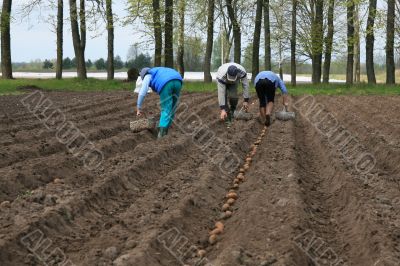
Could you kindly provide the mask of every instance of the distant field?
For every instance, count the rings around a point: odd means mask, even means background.
[[[376,79],[378,83],[385,83],[386,81],[386,72],[378,72],[380,73],[376,73]],[[346,80],[346,75],[344,74],[332,74],[331,73],[330,78],[335,79],[342,80]],[[366,74],[362,74],[361,77],[361,82],[366,82],[368,81],[367,76]],[[400,77],[400,70],[396,70],[396,76],[398,80]]]

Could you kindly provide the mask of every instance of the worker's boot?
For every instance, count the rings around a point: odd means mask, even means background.
[[[164,137],[168,134],[168,128],[164,127],[160,127],[159,130],[158,137],[156,138],[160,139]]]
[[[272,122],[271,120],[271,116],[268,114],[267,113],[265,121],[265,125],[266,127],[270,127]]]
[[[236,110],[238,102],[238,99],[234,98],[229,100],[230,108],[228,111],[228,116],[227,123],[228,125],[226,126],[230,127],[234,121],[234,114]]]

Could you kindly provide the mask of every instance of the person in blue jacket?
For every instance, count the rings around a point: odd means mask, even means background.
[[[163,67],[156,67],[152,68],[143,68],[140,73],[140,75],[143,81],[142,86],[139,92],[137,103],[137,115],[142,116],[142,106],[144,99],[147,94],[149,87],[160,96],[161,110],[161,115],[159,123],[159,129],[158,138],[162,138],[168,134],[168,130],[174,119],[180,96],[181,89],[183,84],[183,79],[179,73],[174,69]]]
[[[276,89],[279,88],[283,95],[283,104],[287,112],[288,108],[288,92],[286,87],[284,83],[280,78],[280,77],[273,72],[269,71],[261,71],[256,77],[254,82],[259,100],[260,104],[260,117],[262,122],[268,127],[271,125],[271,114],[273,109],[275,97]]]

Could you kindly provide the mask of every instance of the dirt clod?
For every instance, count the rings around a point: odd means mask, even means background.
[[[107,248],[104,252],[104,257],[106,257],[108,259],[113,260],[117,258],[119,251],[117,247],[112,246],[112,247]]]

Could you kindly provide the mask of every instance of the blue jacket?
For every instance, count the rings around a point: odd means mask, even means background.
[[[150,85],[151,89],[159,94],[161,94],[160,93],[166,84],[170,81],[175,80],[179,80],[180,82],[184,82],[180,74],[175,70],[170,68],[162,67],[156,67],[151,69],[148,73],[152,76],[150,83]]]
[[[278,76],[274,73],[270,71],[262,71],[257,75],[255,79],[254,84],[257,84],[260,79],[267,79],[274,83],[276,89],[277,88],[279,87],[283,94],[287,94],[288,92],[286,87],[284,83],[280,78],[279,76]]]

